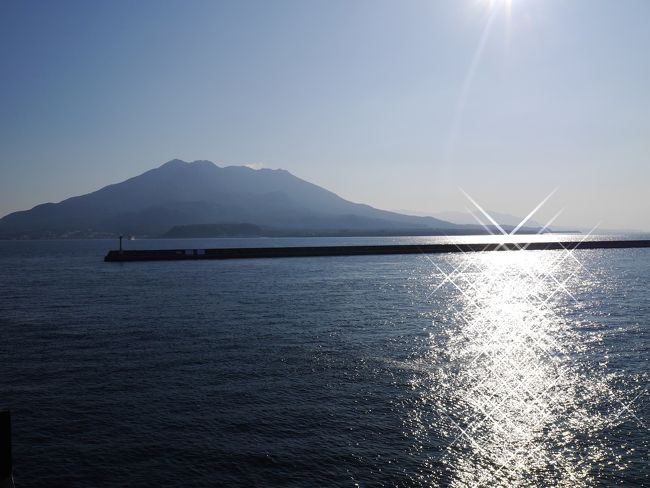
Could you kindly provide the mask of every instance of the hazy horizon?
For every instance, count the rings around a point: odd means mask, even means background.
[[[87,193],[130,178],[172,159],[213,161],[217,164],[281,168],[352,201],[384,209],[405,209],[432,214],[464,210],[469,205],[460,188],[491,210],[524,216],[554,189],[558,190],[536,219],[542,221],[564,208],[557,225],[650,230],[650,206],[646,194],[650,179],[649,58],[644,54],[650,42],[650,4],[641,0],[622,3],[580,0],[468,0],[464,1],[346,2],[154,2],[95,4],[68,1],[56,3],[8,2],[0,6],[1,50],[5,68],[1,83],[0,146],[0,215]]]

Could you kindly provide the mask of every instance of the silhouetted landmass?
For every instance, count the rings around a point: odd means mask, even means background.
[[[362,204],[350,202],[325,189],[296,177],[285,170],[253,169],[242,166],[219,167],[208,161],[188,162],[173,160],[159,167],[127,180],[85,195],[70,198],[59,203],[46,203],[25,211],[15,212],[0,219],[0,238],[61,238],[112,237],[120,234],[147,237],[156,237],[168,234],[172,228],[179,226],[219,225],[208,232],[213,236],[236,235],[256,235],[254,228],[238,227],[244,225],[258,226],[264,233],[274,229],[284,235],[420,235],[485,233],[478,225],[458,225],[432,217],[414,216],[381,210]],[[205,236],[206,228],[175,230],[189,236]]]

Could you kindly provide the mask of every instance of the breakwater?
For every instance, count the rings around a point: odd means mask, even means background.
[[[622,248],[650,248],[650,240],[593,240],[589,241],[522,242],[490,243],[473,243],[408,245],[371,245],[337,246],[287,247],[185,249],[131,250],[110,250],[104,258],[106,262],[156,261],[179,260],[234,259],[344,256],[457,253],[502,251],[537,250],[607,249]]]

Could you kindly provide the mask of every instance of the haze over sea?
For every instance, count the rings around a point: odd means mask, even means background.
[[[102,257],[117,242],[97,240],[63,241],[0,241],[0,403],[13,411],[15,482],[19,487],[278,486],[638,486],[650,484],[649,445],[650,249],[549,251],[183,262],[103,263]],[[445,238],[243,239],[127,241],[125,247],[162,248],[439,242]]]

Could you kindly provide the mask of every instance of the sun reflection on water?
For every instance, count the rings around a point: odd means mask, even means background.
[[[618,401],[605,366],[577,360],[587,345],[574,324],[562,311],[576,306],[575,289],[585,283],[588,272],[570,251],[505,251],[470,254],[432,261],[431,300],[445,308],[443,324],[434,324],[435,333],[429,336],[430,348],[419,366],[427,372],[414,381],[413,387],[421,392],[420,402],[409,415],[408,423],[417,444],[413,448],[427,459],[418,480],[421,484],[459,486],[588,486],[593,484],[593,466],[612,457],[598,435],[611,426]]]

